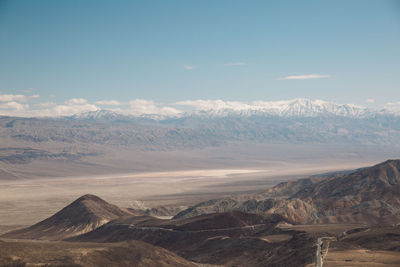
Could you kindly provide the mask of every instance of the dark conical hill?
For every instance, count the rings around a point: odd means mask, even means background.
[[[21,239],[36,239],[59,240],[81,234],[91,231],[108,222],[115,219],[132,214],[114,205],[110,204],[97,196],[88,194],[81,197],[76,200],[52,216],[30,227],[13,231],[3,235],[3,237]]]

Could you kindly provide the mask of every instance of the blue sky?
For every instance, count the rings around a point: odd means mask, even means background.
[[[307,98],[380,107],[387,103],[400,101],[400,1],[182,1],[18,1],[0,0],[0,94],[15,95],[40,95],[31,99],[38,103],[47,102],[62,103],[74,98],[85,99],[92,103],[103,100],[127,101],[137,99],[144,99],[165,103],[197,99],[216,99],[242,101],[273,100]]]

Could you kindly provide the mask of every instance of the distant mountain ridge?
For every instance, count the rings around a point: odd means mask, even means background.
[[[7,140],[12,139],[19,143],[23,141],[25,147],[34,147],[29,143],[43,145],[49,142],[58,143],[60,147],[68,147],[74,144],[87,147],[86,144],[115,145],[133,146],[143,150],[162,150],[196,148],[202,148],[235,142],[254,143],[335,144],[380,145],[400,146],[400,116],[378,114],[360,117],[328,115],[331,113],[320,113],[326,115],[312,116],[297,116],[259,115],[256,111],[251,116],[239,114],[226,116],[209,116],[207,111],[197,111],[197,114],[189,114],[180,117],[159,119],[122,115],[112,111],[96,111],[65,118],[30,118],[0,117],[0,138]],[[361,114],[361,112],[352,111],[351,114]],[[83,151],[88,154],[94,151]],[[218,111],[223,114],[225,110]],[[57,151],[58,154],[65,151]],[[4,141],[5,145],[9,141]]]
[[[97,111],[92,111],[80,113],[76,114],[72,116],[68,116],[67,118],[81,120],[105,120],[110,121],[115,120],[126,119],[130,119],[130,116],[125,116],[116,112],[108,110],[95,110]]]
[[[338,104],[321,100],[297,99],[283,101],[262,101],[252,102],[251,104],[233,105],[230,107],[212,107],[204,109],[200,112],[195,112],[194,115],[213,116],[222,117],[234,115],[245,116],[261,115],[268,116],[295,117],[312,117],[324,115],[328,115],[350,117],[364,117],[373,113],[373,111],[363,107],[351,104]]]
[[[162,129],[160,133],[168,129],[172,129],[186,132],[185,135],[194,135],[188,140],[202,140],[203,145],[209,143],[219,144],[232,141],[249,142],[309,143],[346,143],[368,145],[400,145],[400,114],[387,110],[378,111],[355,105],[347,104],[338,104],[320,100],[297,99],[287,101],[240,103],[242,102],[205,101],[197,103],[198,109],[171,116],[160,116],[156,114],[131,115],[114,111],[101,110],[84,113],[64,118],[70,122],[104,123],[102,124],[112,123],[122,125],[137,125]]]
[[[87,112],[64,118],[71,122],[112,123],[162,128],[163,133],[167,128],[186,132],[189,140],[202,140],[203,145],[209,143],[219,144],[231,141],[261,142],[302,143],[347,143],[369,145],[377,144],[394,145],[400,144],[400,118],[399,114],[386,109],[378,111],[351,104],[338,104],[321,100],[296,99],[286,101],[254,102],[247,104],[240,102],[206,101],[191,101],[199,106],[194,110],[171,116],[160,116],[156,114],[131,115],[114,111],[102,110]]]
[[[146,118],[160,121],[164,120],[191,117],[214,118],[219,118],[233,116],[249,117],[250,116],[267,116],[290,117],[306,117],[329,116],[334,116],[354,118],[364,118],[373,117],[378,115],[399,116],[400,113],[386,108],[381,110],[376,110],[352,104],[341,104],[320,100],[313,100],[301,98],[297,99],[280,101],[255,101],[250,103],[240,102],[226,102],[219,100],[207,100],[183,101],[184,105],[187,102],[196,105],[194,110],[183,112],[169,116],[165,115],[146,113],[139,115],[133,115],[126,111],[99,110],[80,113],[67,117],[72,119],[91,120],[132,120],[136,118]]]

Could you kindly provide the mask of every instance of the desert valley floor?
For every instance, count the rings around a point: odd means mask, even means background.
[[[188,206],[198,202],[226,195],[262,191],[281,182],[323,173],[354,169],[370,165],[372,160],[359,162],[353,159],[347,162],[338,161],[329,163],[317,163],[269,162],[268,168],[220,169],[210,169],[137,173],[106,175],[90,175],[70,177],[55,177],[28,179],[21,179],[14,181],[0,181],[0,227],[8,229],[14,225],[29,225],[46,218],[78,197],[88,193],[97,195],[121,207],[142,208],[146,207],[150,208],[160,206]]]

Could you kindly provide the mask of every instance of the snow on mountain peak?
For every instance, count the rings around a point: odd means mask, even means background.
[[[211,100],[204,100],[184,101],[176,103],[177,105],[190,106],[194,108],[196,114],[208,114],[214,116],[226,116],[234,114],[241,115],[264,115],[287,116],[302,116],[311,117],[321,115],[330,115],[354,117],[361,117],[366,115],[370,112],[367,108],[350,104],[338,104],[321,100],[314,100],[299,98],[299,99],[276,101],[254,101],[249,103],[233,101]]]
[[[85,120],[98,120],[102,119],[102,120],[106,119],[108,120],[112,120],[116,119],[122,115],[118,113],[113,111],[107,110],[99,110],[101,109],[94,111],[90,111],[76,114],[70,117],[74,119]]]
[[[214,100],[192,100],[177,102],[166,107],[161,106],[157,106],[155,102],[151,102],[150,108],[143,107],[143,102],[139,111],[137,105],[131,107],[137,108],[133,110],[128,109],[119,111],[99,110],[83,113],[71,116],[76,119],[91,120],[125,120],[131,118],[147,118],[157,120],[193,116],[212,117],[242,116],[246,117],[254,115],[265,116],[298,117],[333,116],[339,116],[357,118],[361,118],[379,113],[364,107],[352,104],[339,104],[322,100],[314,100],[299,98],[298,99],[275,101],[257,101],[247,102]],[[186,107],[185,112],[180,110],[181,107]],[[384,110],[380,112],[387,113]],[[146,113],[149,109],[151,112]]]

